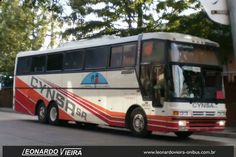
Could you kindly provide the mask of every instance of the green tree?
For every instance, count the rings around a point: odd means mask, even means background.
[[[55,32],[51,29],[56,24],[53,22],[57,20],[58,14],[55,13],[61,13],[61,8],[58,1],[52,0],[56,2],[54,2],[53,4],[51,0],[6,0],[1,2],[0,9],[0,69],[1,72],[5,71],[13,72],[14,66],[14,62],[16,54],[21,51],[37,50],[43,46],[45,40],[45,36],[47,36],[49,31]],[[53,33],[48,34],[52,35]]]
[[[103,35],[113,35],[124,36],[133,35],[145,32],[161,31],[185,33],[209,39],[220,43],[223,54],[226,55],[230,52],[232,52],[232,40],[230,27],[221,25],[213,22],[209,19],[200,4],[199,0],[118,0],[69,0],[71,6],[73,11],[71,15],[67,19],[71,24],[71,28],[65,31],[64,36],[72,35],[76,39],[96,37]],[[89,18],[89,20],[85,19]]]
[[[122,36],[133,35],[145,32],[161,31],[161,30],[165,29],[163,24],[167,21],[172,21],[180,17],[182,12],[192,7],[192,8],[199,7],[199,3],[196,2],[196,0],[165,0],[167,1],[159,0],[85,0],[71,0],[69,1],[73,11],[71,15],[67,18],[71,19],[72,27],[65,32],[65,36],[68,35],[73,35],[77,39],[85,38],[94,37],[100,36],[106,34],[112,34]],[[89,16],[90,20],[86,20]],[[91,20],[91,15],[93,17]]]
[[[150,21],[154,21],[151,11],[151,7],[153,0],[118,0],[83,0],[79,1],[75,0],[69,0],[70,4],[73,10],[72,14],[68,17],[71,21],[73,27],[69,29],[65,32],[65,35],[74,35],[78,39],[98,36],[106,34],[113,34],[121,36],[125,36],[130,35],[137,34],[140,32],[146,32],[148,28],[154,28]],[[93,16],[94,18],[90,20],[86,20],[89,16]]]

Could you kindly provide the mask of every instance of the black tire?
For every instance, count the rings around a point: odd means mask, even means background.
[[[129,123],[130,121],[129,127],[133,133],[134,135],[139,136],[146,136],[151,133],[147,129],[147,120],[146,116],[144,112],[141,108],[136,108],[131,112],[130,117]]]
[[[52,103],[49,107],[48,109],[47,116],[47,117],[49,124],[54,125],[58,125],[60,121],[59,120],[59,111],[58,107],[56,103]]]
[[[186,139],[190,137],[193,133],[191,132],[183,132],[179,131],[181,132],[175,132],[175,133],[178,137],[178,138],[182,139]]]
[[[41,123],[48,123],[47,118],[47,109],[44,103],[42,102],[40,102],[37,108],[37,113],[38,121]]]

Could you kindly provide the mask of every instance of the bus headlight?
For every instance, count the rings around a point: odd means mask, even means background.
[[[179,120],[181,121],[178,121],[178,125],[181,127],[186,127],[187,125],[187,121],[183,120]]]
[[[225,120],[221,120],[217,122],[219,126],[224,127],[226,123],[226,121]]]

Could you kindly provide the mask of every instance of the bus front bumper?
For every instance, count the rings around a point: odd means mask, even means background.
[[[225,125],[226,121],[225,118],[201,118],[185,118],[177,117],[173,117],[166,121],[162,121],[151,119],[153,120],[148,119],[148,130],[152,131],[169,132],[177,132],[181,131],[192,132],[203,132],[218,131],[222,131],[225,129]]]

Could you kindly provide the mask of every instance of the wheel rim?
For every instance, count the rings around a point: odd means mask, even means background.
[[[57,108],[56,107],[52,107],[50,111],[50,119],[52,122],[56,121],[58,113],[57,112]]]
[[[142,132],[144,130],[144,126],[145,124],[143,115],[139,114],[136,114],[133,119],[133,127],[136,132]]]
[[[41,106],[39,110],[39,117],[40,119],[44,119],[46,114],[45,107],[43,106]]]

